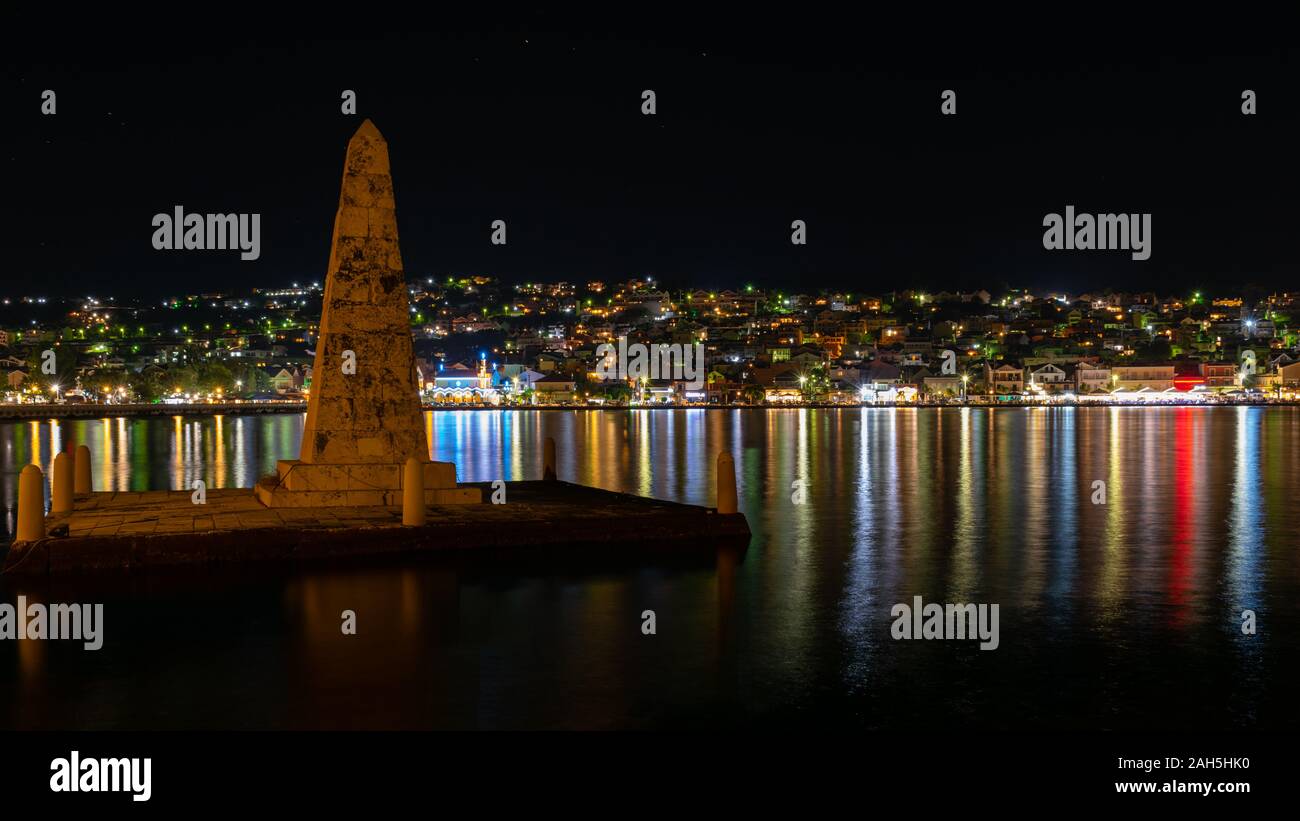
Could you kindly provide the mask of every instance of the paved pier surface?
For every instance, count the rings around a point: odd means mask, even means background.
[[[104,492],[77,497],[73,513],[47,516],[47,539],[11,548],[3,566],[6,574],[57,574],[255,561],[291,561],[406,552],[531,552],[577,548],[602,554],[710,551],[721,547],[745,549],[751,533],[742,514],[720,515],[710,509],[595,489],[556,481],[507,482],[505,504],[428,506],[425,527],[403,528],[401,507],[265,508],[249,489],[208,490],[206,505],[193,505],[190,491]],[[492,496],[491,486],[480,483],[485,501]]]

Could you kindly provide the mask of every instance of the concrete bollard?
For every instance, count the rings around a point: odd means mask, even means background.
[[[72,512],[73,506],[74,493],[73,472],[73,456],[66,452],[61,452],[54,458],[52,470],[51,493],[52,500],[51,513],[55,514]]]
[[[88,446],[81,445],[76,448],[74,460],[74,493],[79,495],[92,493],[91,464],[91,455]]]
[[[547,437],[544,444],[544,474],[543,478],[546,480],[557,480],[556,461],[556,444],[553,437]]]
[[[29,464],[21,471],[18,489],[18,506],[15,541],[24,542],[36,541],[45,537],[44,495],[44,479],[42,471],[37,465]]]
[[[417,527],[426,524],[426,512],[424,498],[424,473],[422,463],[414,457],[410,457],[405,463],[403,477],[403,525]]]
[[[723,451],[718,454],[716,475],[717,489],[716,511],[720,514],[734,514],[738,512],[738,499],[734,460],[730,453]]]

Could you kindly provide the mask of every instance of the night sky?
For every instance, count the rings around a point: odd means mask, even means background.
[[[1300,114],[1297,54],[1258,47],[1226,31],[1219,42],[1117,35],[1064,39],[1007,28],[999,38],[931,35],[928,28],[865,27],[832,18],[647,24],[623,30],[506,14],[491,26],[444,19],[440,32],[420,33],[415,25],[348,38],[349,24],[324,37],[207,24],[103,36],[97,31],[44,36],[16,24],[5,36],[0,156],[7,184],[2,229],[5,295],[160,295],[241,290],[324,278],[346,142],[364,117],[372,118],[390,142],[402,246],[408,277],[493,274],[509,282],[657,277],[671,285],[855,290],[997,288],[1227,290],[1249,282],[1268,288],[1296,288],[1296,137]],[[160,252],[151,248],[151,216],[180,204],[190,211],[262,213],[261,259],[242,263],[234,252]],[[1122,251],[1050,252],[1042,249],[1043,216],[1071,205],[1084,212],[1152,212],[1152,257],[1141,263]],[[490,245],[490,222],[507,220],[508,246]],[[792,219],[808,222],[808,246],[789,243]],[[940,92],[957,91],[957,116],[940,115]],[[358,93],[358,116],[339,113],[344,88]],[[40,93],[56,90],[58,114],[40,115]],[[1258,115],[1241,115],[1241,91],[1258,93]],[[656,91],[658,114],[640,114],[642,89]]]

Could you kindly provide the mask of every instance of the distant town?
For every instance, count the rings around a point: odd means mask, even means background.
[[[1300,397],[1300,291],[1248,299],[1230,294],[1001,292],[800,293],[759,289],[669,291],[647,276],[620,282],[538,282],[508,286],[489,276],[449,276],[410,281],[410,323],[422,400],[430,406],[588,406],[1151,402],[1279,402]],[[5,404],[153,405],[158,404],[300,403],[309,396],[322,297],[320,282],[300,282],[238,294],[211,292],[142,301],[103,296],[9,296],[0,301],[0,365],[6,375]],[[688,346],[703,353],[703,379],[631,376],[605,362],[619,344]]]

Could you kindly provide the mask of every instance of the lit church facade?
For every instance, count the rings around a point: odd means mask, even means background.
[[[459,363],[449,366],[439,366],[432,379],[424,382],[424,392],[427,399],[435,404],[499,404],[501,400],[500,392],[492,385],[492,378],[485,358],[480,358],[477,371]]]

